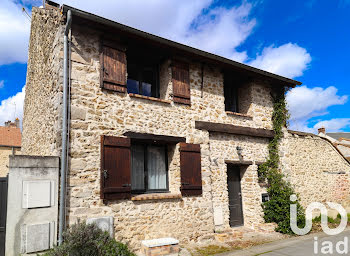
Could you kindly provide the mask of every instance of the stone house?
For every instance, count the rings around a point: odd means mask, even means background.
[[[5,122],[5,126],[0,126],[0,177],[6,177],[8,170],[9,159],[8,156],[10,155],[14,155],[20,151],[21,149],[21,132],[19,123],[19,119],[18,118],[14,121],[16,122],[10,122],[12,121]]]
[[[63,42],[67,13],[72,13],[71,29],[68,36],[70,44],[69,64],[68,127],[68,153],[66,199],[66,220],[69,225],[80,219],[105,216],[113,216],[115,239],[127,242],[133,248],[140,248],[140,240],[167,237],[173,237],[185,243],[207,239],[216,232],[223,232],[239,226],[261,231],[269,231],[274,227],[264,223],[261,205],[266,188],[258,183],[257,166],[266,160],[268,153],[268,144],[273,135],[272,127],[273,95],[282,88],[297,86],[299,82],[273,74],[212,54],[152,35],[65,5],[60,8],[46,5],[46,8],[33,8],[24,112],[22,149],[26,155],[39,155],[60,156],[62,148],[63,72],[64,61]],[[294,151],[284,154],[282,160],[290,177],[299,176],[290,157],[295,150],[288,142],[293,140],[294,135],[287,132],[281,149]],[[348,178],[350,167],[344,162],[345,174]]]

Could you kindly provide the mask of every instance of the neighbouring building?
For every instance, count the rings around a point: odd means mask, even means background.
[[[18,118],[14,121],[16,122],[10,122],[12,121],[5,122],[5,126],[0,126],[0,177],[4,177],[8,174],[9,155],[14,155],[20,151],[21,149],[21,132],[19,122],[20,122]]]
[[[115,238],[127,243],[134,249],[141,248],[140,240],[168,237],[176,238],[183,244],[209,239],[216,232],[223,232],[239,226],[261,231],[273,230],[273,225],[264,224],[261,204],[266,188],[258,182],[257,166],[268,158],[268,142],[274,135],[272,128],[273,95],[285,88],[297,86],[299,82],[146,33],[104,18],[63,5],[60,9],[50,8],[33,8],[24,112],[22,148],[24,154],[59,156],[61,151],[63,62],[63,35],[68,10],[72,13],[72,25],[69,35],[71,52],[69,56],[70,73],[68,166],[67,189],[67,220],[70,225],[80,219],[99,217],[113,217]],[[344,173],[338,175],[338,169],[332,174],[335,180],[348,181],[350,166],[334,149],[332,145],[315,135],[299,135],[286,131],[281,148],[282,164],[288,177],[303,193],[299,181],[304,179],[310,171],[313,177],[323,174],[326,180],[337,162]],[[333,187],[323,187],[325,194],[318,195],[321,201],[333,192]],[[316,178],[304,184],[314,190],[319,182]],[[307,194],[306,202],[312,200],[317,191]],[[319,160],[326,155],[328,159],[321,168]],[[318,144],[327,150],[318,153]]]

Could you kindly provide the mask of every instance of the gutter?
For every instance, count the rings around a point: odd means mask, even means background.
[[[69,56],[68,35],[71,27],[72,19],[72,15],[70,10],[68,10],[67,15],[67,19],[65,28],[64,33],[64,49],[63,72],[63,90],[62,123],[62,148],[61,159],[60,188],[59,216],[58,245],[62,244],[63,240],[63,232],[65,228],[65,223],[66,215],[65,217],[66,195],[66,180],[67,158],[67,135],[68,127],[67,129],[68,107],[68,103],[67,99],[68,93],[68,76]]]

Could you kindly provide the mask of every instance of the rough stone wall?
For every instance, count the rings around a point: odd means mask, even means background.
[[[22,142],[22,150],[24,154],[39,155],[58,155],[57,144],[60,140],[58,131],[61,118],[60,102],[62,97],[59,85],[62,84],[62,62],[59,55],[63,46],[63,40],[61,22],[61,16],[58,11],[52,10],[47,10],[34,7],[32,11],[31,28],[29,51],[27,70],[26,93],[25,97]]]
[[[296,191],[300,196],[300,202],[306,208],[311,202],[319,202],[323,203],[327,201],[339,203],[346,207],[350,206],[350,188],[349,184],[350,178],[350,165],[331,143],[325,139],[315,135],[298,135],[285,132],[282,150],[281,159],[283,169],[289,180],[294,186]]]
[[[272,105],[269,86],[251,82],[250,87],[252,102],[247,109],[250,117],[225,114],[222,73],[216,68],[206,66],[204,70],[203,98],[201,90],[201,63],[190,63],[191,106],[130,97],[129,95],[100,89],[99,62],[99,46],[98,35],[92,30],[75,27],[73,22],[72,37],[72,77],[70,158],[68,210],[69,223],[73,223],[79,218],[83,219],[96,216],[114,216],[115,224],[116,238],[125,242],[129,242],[131,247],[136,248],[140,246],[140,240],[172,236],[184,243],[201,239],[214,231],[212,197],[215,196],[215,202],[226,207],[224,213],[225,225],[221,228],[228,228],[227,183],[225,160],[238,160],[236,153],[236,145],[244,145],[244,160],[264,160],[267,155],[267,140],[239,136],[223,135],[215,135],[211,137],[207,131],[196,130],[194,126],[195,120],[200,120],[263,128],[271,128]],[[122,136],[127,131],[187,137],[185,142],[201,144],[203,195],[199,197],[186,197],[179,199],[136,201],[127,200],[117,201],[110,201],[105,204],[100,199],[100,135]],[[258,189],[254,183],[257,179],[256,167],[252,166],[246,171],[243,178],[244,208],[247,226],[252,227],[254,222],[261,219],[257,191],[252,197],[250,193]],[[169,186],[172,193],[180,193],[180,167],[178,147],[169,147]],[[171,100],[171,69],[168,60],[161,65],[160,76],[161,98]],[[212,154],[218,158],[214,161]]]
[[[12,155],[12,147],[0,147],[0,177],[6,177],[6,176],[8,173],[9,167],[8,169],[9,163],[9,155]],[[17,154],[21,151],[20,150],[19,148],[15,148],[14,151],[15,154]]]

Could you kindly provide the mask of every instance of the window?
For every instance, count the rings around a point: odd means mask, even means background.
[[[230,76],[225,75],[224,78],[224,87],[225,107],[225,111],[235,112],[237,113],[239,112],[238,103],[238,88],[234,81],[232,77]]]
[[[141,95],[159,98],[159,85],[158,66],[157,64],[138,62],[134,61],[128,58],[128,62],[127,71],[128,69],[127,89],[128,93],[140,94]]]
[[[167,158],[167,153],[166,146],[162,145],[142,144],[133,144],[131,147],[131,188],[132,192],[136,193],[141,192],[141,193],[150,192],[159,192],[168,190],[168,181]]]

